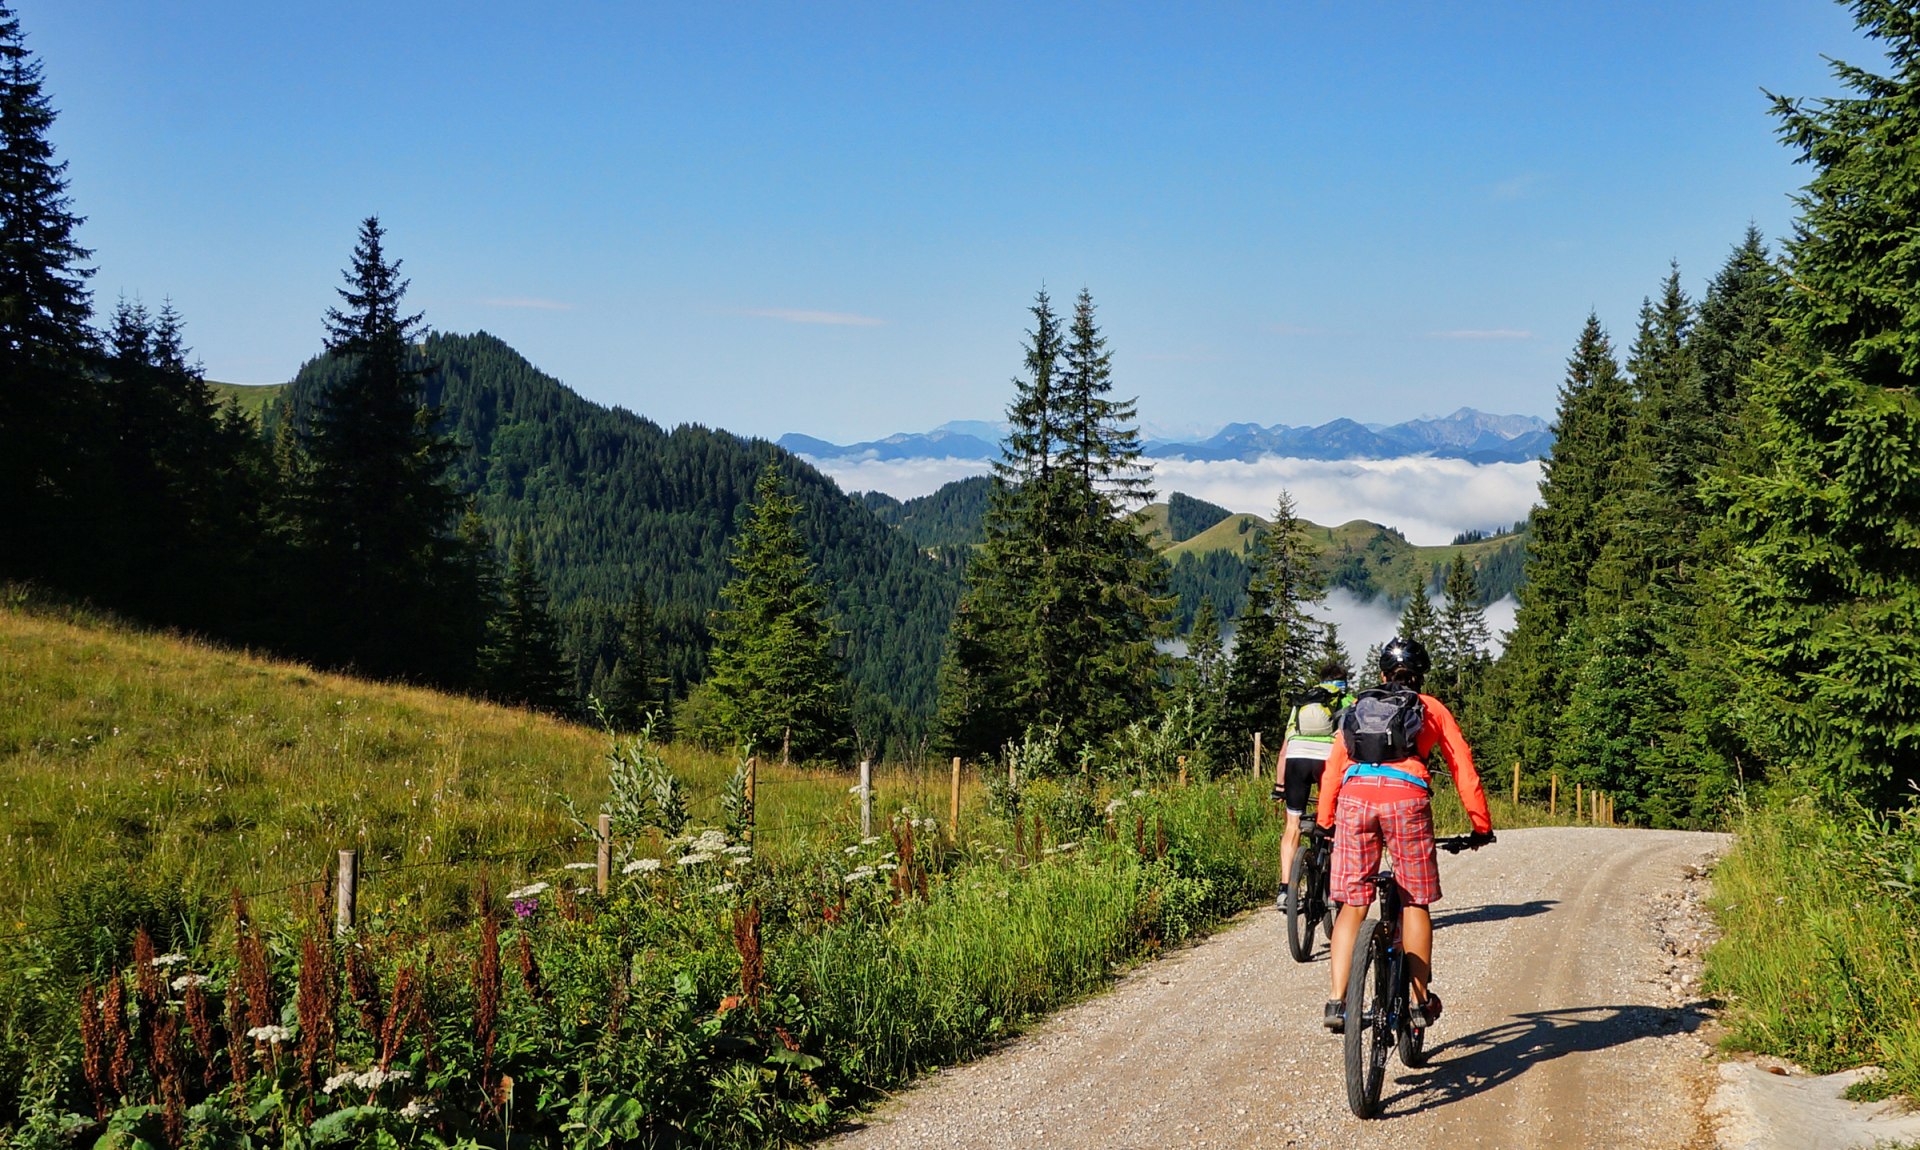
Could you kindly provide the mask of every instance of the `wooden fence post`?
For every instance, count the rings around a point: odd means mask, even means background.
[[[1558,781],[1557,772],[1553,772],[1551,776],[1550,789],[1550,817],[1557,817],[1557,803]]]
[[[958,843],[960,811],[962,758],[958,756],[952,758],[951,769],[949,837],[950,842]]]
[[[872,837],[872,803],[871,764],[869,760],[862,759],[859,766],[861,813],[861,833],[863,838]]]
[[[601,813],[598,817],[596,823],[596,889],[601,896],[606,896],[610,888],[612,852],[611,829],[611,814]]]
[[[1521,770],[1519,761],[1516,759],[1513,769],[1513,784],[1512,788],[1513,802],[1516,806],[1519,804]]]
[[[357,850],[340,850],[338,854],[335,899],[335,937],[342,936],[351,931],[355,923],[357,892]]]
[[[757,755],[747,759],[744,787],[745,810],[744,827],[744,834],[747,842],[752,843],[757,817]]]
[[[1186,755],[1178,756],[1178,785],[1185,788],[1188,784],[1188,764]]]
[[[1580,822],[1584,814],[1583,795],[1583,784],[1576,783],[1576,793],[1571,813],[1574,823]]]
[[[1262,743],[1262,733],[1256,730],[1253,734],[1253,748],[1252,773],[1257,778],[1261,773]]]

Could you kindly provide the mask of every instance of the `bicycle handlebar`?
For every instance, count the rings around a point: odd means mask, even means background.
[[[1472,849],[1497,842],[1496,836],[1490,832],[1484,836],[1470,833],[1436,840],[1436,847],[1456,855],[1464,850]]]

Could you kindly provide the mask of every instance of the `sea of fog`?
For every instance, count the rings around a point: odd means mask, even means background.
[[[1359,664],[1366,661],[1365,652],[1378,647],[1394,635],[1400,615],[1385,598],[1364,600],[1343,589],[1335,589],[1313,612],[1322,619],[1337,624],[1342,644]],[[1498,655],[1503,650],[1506,634],[1514,625],[1518,602],[1510,595],[1487,606],[1484,612],[1490,635],[1490,654]],[[1176,655],[1185,655],[1185,640],[1173,640],[1165,648]],[[1231,644],[1231,629],[1223,637]]]
[[[1536,498],[1542,468],[1539,462],[1476,464],[1461,460],[1425,458],[1325,461],[1270,457],[1254,461],[1152,460],[1160,499],[1175,490],[1235,511],[1269,515],[1282,488],[1293,494],[1297,515],[1319,524],[1335,526],[1358,518],[1394,527],[1415,545],[1441,545],[1464,530],[1506,527],[1526,517]],[[943,459],[882,461],[809,460],[847,491],[878,490],[904,500],[931,493],[947,482],[988,471],[985,461]]]

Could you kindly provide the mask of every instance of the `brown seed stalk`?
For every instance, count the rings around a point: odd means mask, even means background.
[[[476,1044],[482,1049],[481,1086],[490,1096],[491,1063],[497,1040],[495,1025],[501,1000],[502,976],[499,942],[499,920],[494,910],[488,906],[482,919],[480,951],[474,967],[474,1023]]]
[[[169,1007],[162,1007],[152,1020],[150,1031],[152,1051],[152,1064],[156,1080],[157,1101],[163,1106],[163,1128],[170,1146],[177,1147],[183,1145],[185,1136],[185,1090],[183,1080],[185,1068],[180,1047],[180,1016]]]
[[[116,970],[107,985],[103,1008],[105,1035],[109,1055],[108,1078],[112,1094],[116,1097],[124,1097],[131,1081],[132,1071],[131,1036],[128,1023],[125,982]]]
[[[760,935],[761,914],[757,904],[751,904],[742,912],[736,913],[733,918],[733,935],[736,948],[741,958],[740,986],[743,998],[749,1006],[758,1007],[761,994],[765,987],[764,957]]]
[[[296,1004],[301,1044],[301,1077],[310,1093],[317,1083],[316,1069],[331,1064],[335,1043],[334,1027],[338,985],[334,965],[331,945],[323,935],[324,927],[317,923],[304,938]]]
[[[83,1075],[93,1099],[96,1115],[104,1120],[111,1111],[112,1093],[109,1071],[110,1051],[97,986],[89,979],[81,988],[79,1020],[82,1044],[82,1065]]]
[[[202,1086],[210,1086],[214,1078],[214,1028],[208,997],[197,980],[190,979],[183,996],[183,1006],[191,1036],[202,1065]]]
[[[346,957],[347,977],[350,996],[370,1037],[378,1040],[383,1033],[382,996],[378,974],[363,944],[355,942],[348,946]]]
[[[517,961],[523,984],[531,997],[539,1001],[545,997],[545,989],[540,972],[531,948],[530,931],[523,928],[518,932]]]

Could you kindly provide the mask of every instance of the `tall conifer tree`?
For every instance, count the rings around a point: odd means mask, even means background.
[[[1913,172],[1920,169],[1920,26],[1909,3],[1857,0],[1852,6],[1860,31],[1888,51],[1887,73],[1835,63],[1845,96],[1809,102],[1775,99],[1782,137],[1816,172],[1799,199],[1801,214],[1788,254],[1792,273],[1783,318],[1784,344],[1765,358],[1755,373],[1757,468],[1734,485],[1731,517],[1738,535],[1728,585],[1743,672],[1738,707],[1762,758],[1801,765],[1838,795],[1864,792],[1890,803],[1920,776],[1920,494],[1920,396],[1920,299],[1911,257],[1920,211]]]
[[[424,406],[420,373],[409,361],[421,317],[401,308],[407,283],[384,249],[385,232],[376,216],[363,221],[341,298],[345,306],[327,312],[327,351],[345,361],[349,370],[320,395],[302,432],[303,472],[298,501],[299,544],[308,557],[314,618],[310,644],[318,658],[378,676],[418,677],[455,686],[471,680],[475,655],[463,623],[478,592],[471,566],[452,529],[462,505],[447,476],[455,448],[434,429],[438,413]]]
[[[78,244],[75,233],[83,219],[72,212],[64,162],[57,161],[48,134],[56,115],[43,89],[41,64],[27,48],[19,20],[11,8],[0,3],[0,506],[0,572],[68,580],[82,573],[93,552],[87,541],[94,512],[93,489],[100,463],[89,374],[95,353],[86,262],[91,253]]]
[[[1279,493],[1270,526],[1256,540],[1249,558],[1251,569],[1245,608],[1237,619],[1227,701],[1235,741],[1243,743],[1260,731],[1269,745],[1277,745],[1293,702],[1311,681],[1322,642],[1322,625],[1308,612],[1308,605],[1324,600],[1325,590],[1313,563],[1314,551],[1288,492]]]
[[[1582,620],[1589,575],[1607,541],[1606,503],[1623,468],[1632,397],[1597,315],[1589,315],[1571,356],[1560,392],[1553,452],[1544,465],[1539,504],[1532,515],[1526,585],[1506,652],[1490,679],[1485,712],[1503,716],[1501,723],[1485,732],[1495,761],[1518,759],[1533,771],[1551,766],[1555,743],[1553,728],[1566,702],[1569,681],[1563,661],[1570,630]]]
[[[749,519],[734,540],[731,561],[736,574],[723,593],[729,607],[717,616],[710,682],[719,707],[718,722],[726,732],[759,753],[807,760],[835,756],[846,750],[850,733],[845,704],[846,686],[835,649],[838,633],[826,616],[827,592],[817,581],[796,523],[801,507],[771,466],[760,477]]]
[[[575,710],[577,701],[573,696],[573,677],[568,671],[560,647],[557,628],[549,609],[548,591],[537,573],[528,540],[524,535],[515,537],[492,628],[492,638],[481,657],[481,677],[486,691],[492,698],[553,713]]]

